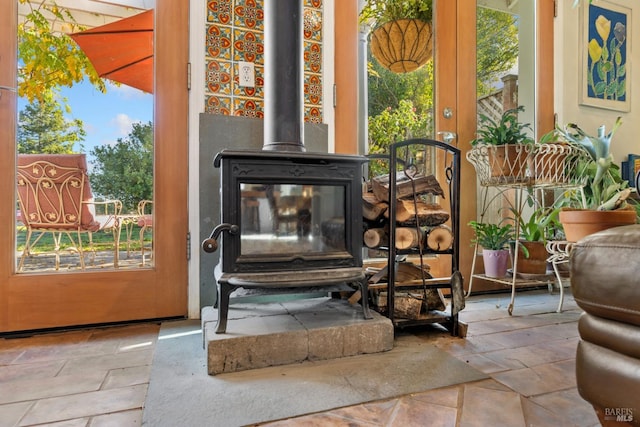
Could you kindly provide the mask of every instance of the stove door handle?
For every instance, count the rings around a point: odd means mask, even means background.
[[[202,242],[202,247],[204,251],[208,253],[212,253],[216,251],[218,247],[218,243],[217,240],[219,236],[223,231],[227,231],[229,234],[234,235],[239,233],[239,226],[234,224],[222,223],[215,227],[211,233],[210,237],[206,239]]]

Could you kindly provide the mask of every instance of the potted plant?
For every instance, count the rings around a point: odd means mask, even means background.
[[[546,274],[548,254],[545,243],[555,235],[555,231],[559,228],[558,217],[559,209],[541,206],[534,210],[526,221],[521,214],[514,209],[512,211],[519,222],[519,227],[517,274]]]
[[[516,108],[504,111],[499,120],[495,120],[484,114],[480,114],[479,127],[476,138],[471,141],[472,149],[467,157],[474,165],[482,181],[486,180],[485,184],[525,183],[531,179],[526,173],[528,160],[534,151],[534,140],[528,135],[527,131],[531,131],[531,126],[527,123],[518,122],[518,113],[524,111],[524,106]]]
[[[472,244],[479,244],[483,249],[482,253],[485,275],[492,278],[501,278],[506,276],[508,266],[509,256],[508,244],[513,238],[513,226],[508,223],[501,225],[489,223],[481,223],[476,221],[472,221],[468,223],[473,229],[476,237],[472,240]]]
[[[361,23],[368,25],[372,28],[370,39],[371,54],[384,67],[395,73],[404,73],[416,70],[428,62],[433,55],[432,0],[366,0],[360,14]]]
[[[582,194],[579,200],[582,209],[561,209],[559,217],[568,241],[577,241],[592,233],[616,226],[632,224],[637,222],[637,211],[628,201],[631,190],[627,181],[622,179],[619,167],[613,161],[613,157],[609,150],[612,138],[615,132],[623,121],[618,117],[611,131],[607,135],[604,124],[599,127],[596,136],[589,135],[576,124],[570,123],[558,131],[566,141],[584,150],[586,160],[580,165],[578,173],[582,176],[584,185]]]

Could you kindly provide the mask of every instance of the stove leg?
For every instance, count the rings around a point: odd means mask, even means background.
[[[364,317],[366,319],[372,319],[373,317],[369,311],[368,302],[368,296],[369,298],[368,289],[368,283],[366,278],[363,278],[358,284],[360,288],[361,296],[361,303],[363,311]]]
[[[236,288],[236,287],[223,282],[224,283],[219,282],[217,286],[218,290],[218,299],[217,303],[218,307],[218,319],[217,326],[215,332],[217,334],[225,333],[226,331],[227,322],[229,306],[230,295]]]

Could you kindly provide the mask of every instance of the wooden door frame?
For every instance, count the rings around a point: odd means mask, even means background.
[[[5,250],[5,248],[14,248],[15,243],[15,203],[10,202],[15,199],[15,182],[14,173],[16,165],[15,148],[17,93],[7,90],[0,90],[0,139],[0,199],[0,247],[4,249],[0,251],[0,293],[0,327],[7,324],[8,318],[8,311],[5,305],[8,298],[8,289],[4,284],[9,278],[11,270],[7,270],[5,266],[11,266],[14,261],[14,250]],[[0,86],[15,87],[17,70],[13,62],[9,63],[3,53],[13,58],[17,58],[17,33],[6,37],[0,37]],[[11,28],[16,25],[12,21],[17,15],[17,0],[0,0],[0,8],[3,12],[0,16],[0,28]],[[5,142],[13,140],[13,144]]]
[[[435,31],[437,42],[434,48],[434,78],[437,83],[434,92],[434,109],[436,138],[439,139],[437,132],[444,131],[452,131],[457,133],[456,143],[461,152],[460,197],[460,221],[459,268],[464,278],[470,277],[473,248],[465,242],[470,242],[473,236],[472,230],[466,224],[475,218],[476,206],[476,177],[475,170],[465,157],[470,148],[468,141],[473,140],[476,130],[476,24],[476,0],[440,0],[435,3],[434,11],[435,17]],[[448,270],[449,260],[443,260],[444,266],[435,264],[431,267],[435,274],[442,275],[451,274]],[[445,108],[450,109],[452,114],[449,118],[444,115]],[[449,90],[437,90],[445,87]]]
[[[0,243],[3,249],[0,256],[0,332],[15,331],[171,317],[184,317],[187,313],[187,281],[188,115],[187,66],[188,60],[188,2],[177,2],[170,0],[157,0],[155,17],[156,25],[154,124],[155,145],[154,244],[155,265],[154,269],[120,271],[43,274],[16,274],[14,253],[15,237],[15,136],[16,96],[12,97],[3,92],[0,107],[3,125],[0,129]],[[0,0],[3,12],[0,22],[6,28],[14,28],[18,0]],[[6,85],[6,81],[15,82],[15,66],[0,68],[0,84]],[[0,52],[15,51],[16,41],[1,37]]]

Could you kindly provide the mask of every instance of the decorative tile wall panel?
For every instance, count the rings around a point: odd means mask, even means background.
[[[274,0],[207,0],[206,47],[206,63],[205,112],[212,114],[231,115],[264,118],[264,17],[263,8],[264,2]],[[322,123],[323,51],[323,0],[304,0],[303,22],[304,26],[304,109],[305,122]],[[238,62],[253,62],[255,74],[255,87],[240,86]]]

